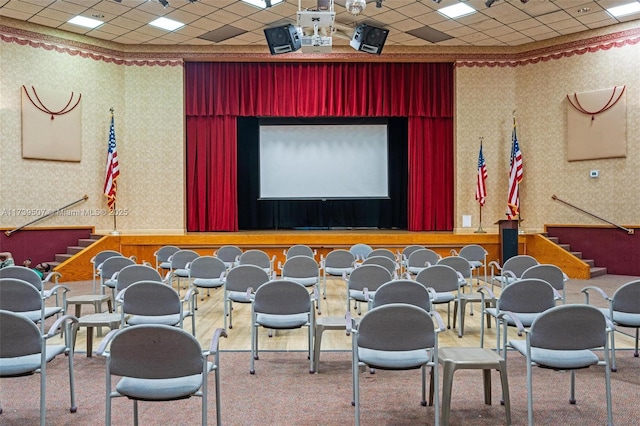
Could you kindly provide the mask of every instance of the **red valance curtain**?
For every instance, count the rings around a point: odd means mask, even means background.
[[[400,116],[409,117],[409,230],[451,230],[453,226],[453,65],[449,63],[188,63],[185,67],[186,78],[187,154],[187,230],[192,231],[237,231],[235,120],[237,116],[278,117],[351,117]]]

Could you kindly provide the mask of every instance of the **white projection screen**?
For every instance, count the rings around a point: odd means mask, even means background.
[[[260,199],[338,199],[389,198],[388,175],[388,141],[386,124],[263,125],[261,123],[259,133]]]

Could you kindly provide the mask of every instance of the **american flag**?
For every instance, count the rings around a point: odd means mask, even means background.
[[[519,217],[520,202],[519,197],[519,185],[523,178],[523,164],[522,155],[517,138],[515,118],[512,135],[512,144],[510,164],[508,201],[507,212],[507,219],[515,219]]]
[[[107,202],[108,206],[111,211],[115,210],[117,184],[116,180],[119,175],[119,167],[115,134],[114,122],[114,118],[112,115],[109,133],[108,149],[108,153],[106,167],[106,174],[104,186],[104,194],[107,198]]]
[[[480,147],[478,159],[477,180],[476,192],[475,199],[479,201],[480,206],[484,206],[487,193],[486,192],[486,180],[488,176],[487,171],[486,163],[484,158],[481,143]]]

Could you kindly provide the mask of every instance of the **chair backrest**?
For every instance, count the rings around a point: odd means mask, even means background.
[[[301,254],[300,256],[288,257],[283,266],[282,267],[282,277],[286,279],[319,277],[319,265],[313,258]]]
[[[151,281],[162,282],[162,278],[159,272],[153,268],[145,265],[131,264],[121,269],[118,274],[116,280],[116,293],[117,293],[128,287],[132,284],[139,281]]]
[[[205,360],[199,342],[187,332],[179,328],[163,325],[138,325],[119,330],[110,343],[109,372],[114,375],[147,379],[168,379],[203,374]]]
[[[459,278],[455,269],[447,265],[441,264],[436,264],[438,265],[431,266],[418,273],[416,277],[416,281],[428,288],[433,288],[437,293],[456,291],[459,289]]]
[[[411,254],[416,251],[421,250],[427,248],[421,245],[409,245],[404,248],[401,253],[402,255],[402,259],[408,259]]]
[[[113,275],[117,272],[119,273],[123,268],[130,265],[134,265],[135,263],[132,259],[125,257],[110,257],[103,262],[101,267],[100,274],[103,280],[111,279]]]
[[[378,288],[375,294],[372,306],[374,308],[384,305],[394,303],[403,303],[417,306],[427,311],[431,311],[431,302],[429,293],[425,286],[413,280],[402,279],[387,282]]]
[[[386,257],[394,261],[396,261],[396,257],[392,250],[381,248],[379,249],[375,249],[370,252],[367,256],[367,258],[373,257],[376,256],[381,256]]]
[[[27,282],[34,286],[38,291],[43,291],[43,286],[42,279],[36,272],[29,268],[22,266],[11,266],[0,269],[0,278],[13,278],[22,280]]]
[[[262,268],[272,268],[271,260],[266,252],[260,250],[253,249],[243,252],[239,259],[239,265],[253,265],[258,266]]]
[[[467,259],[460,256],[450,256],[440,259],[436,264],[442,265],[446,265],[451,267],[462,275],[465,279],[471,278],[472,274],[472,269],[471,265]]]
[[[482,262],[484,264],[486,260],[487,252],[482,246],[475,244],[470,244],[461,248],[458,254],[459,256],[464,258],[470,261]]]
[[[157,267],[163,262],[168,262],[169,258],[176,252],[180,250],[180,248],[176,246],[170,245],[160,247],[155,253],[156,263]]]
[[[242,249],[236,246],[230,245],[226,245],[221,247],[214,252],[214,257],[216,257],[223,261],[227,266],[228,268],[233,266],[237,261],[239,257],[242,253]]]
[[[105,250],[98,253],[91,259],[91,263],[93,264],[94,269],[95,269],[99,266],[107,259],[111,257],[123,257],[123,256],[120,252],[111,250]]]
[[[372,264],[381,266],[388,270],[390,274],[394,274],[397,270],[398,266],[396,262],[388,257],[384,256],[370,256],[365,259],[362,263],[363,266]]]
[[[520,313],[539,313],[555,306],[555,295],[552,286],[546,281],[539,279],[529,278],[531,279],[522,279],[514,282],[502,290],[498,303],[499,311],[508,311]]]
[[[355,268],[348,278],[347,283],[348,290],[355,290],[362,291],[365,287],[370,291],[375,291],[382,285],[390,280],[392,276],[387,269],[379,265],[373,264],[366,264]]]
[[[599,348],[604,346],[607,338],[606,323],[605,317],[599,309],[590,305],[578,304],[568,304],[551,308],[540,314],[532,323],[529,333],[531,346],[540,348],[556,350],[577,350]]]
[[[517,278],[521,277],[524,272],[529,268],[540,263],[536,259],[531,256],[527,255],[519,255],[512,257],[505,261],[501,271],[509,271],[513,273]]]
[[[435,347],[436,337],[434,323],[429,313],[423,309],[412,305],[399,303],[401,304],[388,304],[369,310],[362,318],[358,326],[357,343],[358,347],[384,351],[406,351],[430,348]]]
[[[351,246],[349,250],[356,258],[363,259],[367,257],[369,253],[373,250],[373,248],[367,244],[362,243],[358,243]]]
[[[196,278],[211,279],[220,278],[227,270],[225,263],[219,258],[212,256],[200,256],[192,261],[190,265],[189,272],[190,278]]]
[[[423,267],[435,265],[439,261],[440,257],[436,252],[430,249],[420,249],[412,252],[409,256],[407,262],[407,267]]]
[[[614,311],[630,313],[636,314],[640,313],[640,280],[636,280],[627,283],[618,288],[612,297],[612,308]]]
[[[148,316],[156,316],[177,314],[181,313],[181,302],[180,297],[176,291],[171,287],[163,283],[155,281],[139,281],[130,285],[123,294],[122,301],[122,310],[124,314]]]
[[[305,256],[313,258],[315,257],[315,251],[308,246],[301,244],[296,245],[292,246],[286,250],[285,255],[287,260],[290,258],[297,256]]]
[[[537,264],[526,269],[521,276],[522,279],[534,278],[543,280],[547,282],[555,289],[559,291],[563,291],[566,281],[566,277],[562,270],[558,266],[551,264]]]
[[[42,349],[42,339],[40,330],[33,321],[20,314],[4,309],[0,311],[0,359],[7,358],[12,358],[37,354],[41,353]],[[40,367],[40,363],[36,363],[33,370]]]
[[[335,249],[328,253],[326,257],[323,264],[325,268],[348,268],[353,267],[356,260],[354,254],[347,250],[341,249]]]
[[[176,252],[170,257],[171,267],[172,270],[181,269],[186,269],[187,264],[191,262],[201,255],[192,250],[187,250],[183,249]]]
[[[15,278],[0,278],[0,309],[18,313],[42,310],[43,306],[43,300],[40,291],[31,284],[23,280]]]
[[[250,288],[251,288],[255,291],[262,285],[270,280],[269,274],[259,266],[248,264],[236,266],[228,271],[225,281],[225,287],[227,291],[236,291],[243,292]]]
[[[255,294],[253,305],[254,312],[259,313],[279,315],[289,315],[312,312],[312,302],[308,291],[303,285],[291,280],[283,279],[281,280],[273,280],[266,283],[259,287]]]

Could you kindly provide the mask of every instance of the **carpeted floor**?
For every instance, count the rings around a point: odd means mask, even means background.
[[[221,352],[221,379],[222,417],[224,425],[346,425],[354,423],[354,409],[351,405],[351,364],[349,352],[322,352],[320,374],[309,374],[306,352],[261,352],[260,360],[256,361],[256,375],[249,375],[249,353],[242,351]],[[593,425],[606,423],[604,376],[603,366],[577,371],[577,405],[569,405],[569,373],[534,368],[534,407],[535,425]],[[87,425],[104,424],[105,388],[104,357],[89,358],[77,353],[75,357],[77,413],[69,413],[68,377],[65,357],[59,357],[50,364],[48,369],[47,425]],[[361,373],[361,419],[363,425],[409,425],[434,423],[433,408],[420,406],[420,379],[419,370],[402,372],[378,371],[374,374]],[[500,382],[497,372],[492,373],[492,406],[483,405],[482,374],[477,370],[458,370],[454,378],[451,425],[492,425],[505,424],[504,408],[499,404]],[[38,424],[39,376],[29,376],[13,379],[1,379],[0,402],[4,411],[0,416],[0,424],[10,426]],[[634,358],[631,351],[621,351],[618,356],[619,371],[611,374],[615,425],[636,425],[640,414],[637,394],[640,387],[640,359]],[[200,399],[192,399],[166,403],[140,403],[140,425],[194,425],[200,422]],[[519,354],[509,353],[508,370],[513,425],[525,425],[527,420],[525,360]],[[121,398],[113,401],[113,425],[133,425],[131,401]],[[209,424],[215,424],[215,395],[209,394]],[[214,378],[210,375],[210,390]]]

